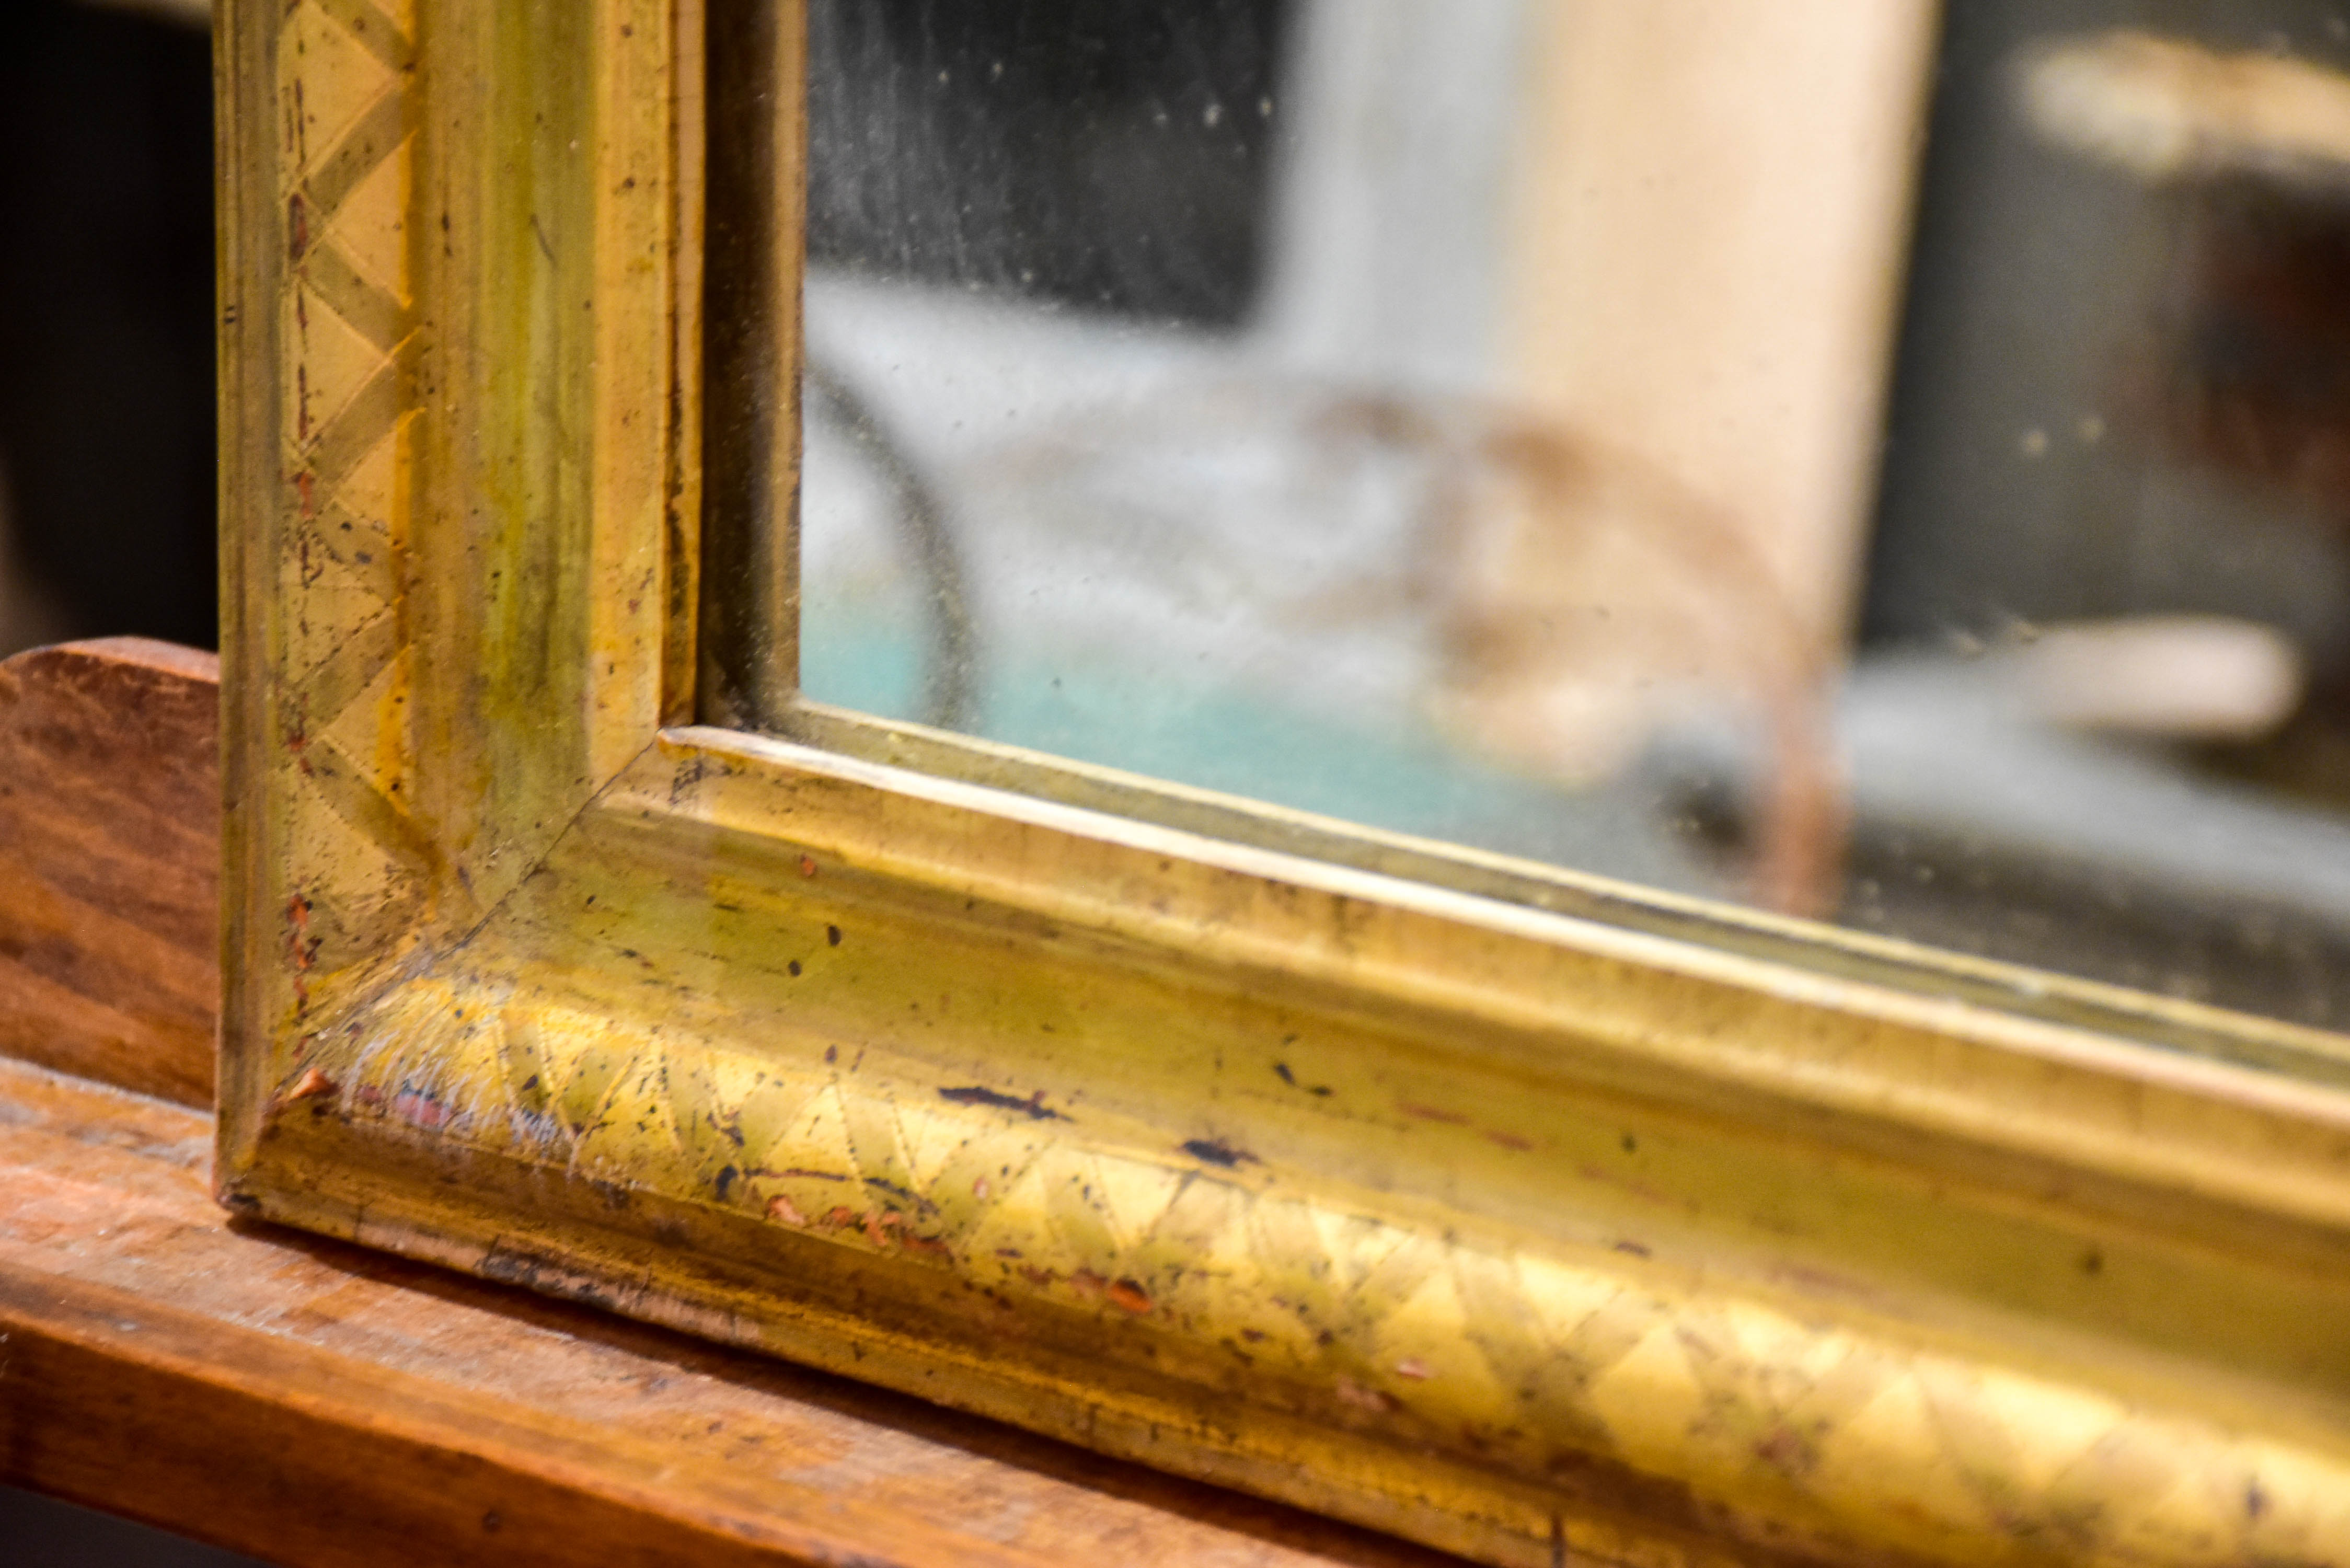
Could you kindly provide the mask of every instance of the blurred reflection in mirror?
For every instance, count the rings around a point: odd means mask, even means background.
[[[801,659],[807,697],[1372,826],[2324,1025],[2350,1014],[2350,5],[1891,0],[813,0]]]

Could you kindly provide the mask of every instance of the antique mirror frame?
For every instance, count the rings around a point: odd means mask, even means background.
[[[2350,1051],[2335,1037],[1413,843],[803,704],[783,739],[705,725],[734,628],[697,626],[703,499],[789,519],[797,266],[796,9],[727,0],[724,58],[772,73],[721,106],[775,204],[704,188],[704,37],[700,0],[231,0],[220,8],[228,903],[218,1189],[232,1208],[667,1323],[1498,1563],[2350,1563]],[[722,571],[738,581],[790,559],[788,526],[738,535]],[[704,197],[726,294],[704,402]],[[789,634],[788,590],[755,611]]]

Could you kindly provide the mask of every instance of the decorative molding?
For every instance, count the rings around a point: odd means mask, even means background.
[[[2325,1037],[1436,849],[809,709],[820,747],[673,728],[690,641],[700,22],[691,0],[598,0],[577,6],[234,1],[224,16],[229,938],[219,1186],[232,1206],[773,1351],[1090,1446],[1319,1509],[1496,1563],[2350,1563],[2350,1096],[2273,1071],[2341,1052]]]

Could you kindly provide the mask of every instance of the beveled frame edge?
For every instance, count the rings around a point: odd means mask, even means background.
[[[1743,957],[1773,968],[1961,1003],[2022,1019],[2122,1039],[2199,1060],[2233,1063],[2308,1083],[2350,1088],[2350,1036],[2189,1001],[1687,895],[1278,807],[895,720],[879,719],[798,696],[771,737],[882,765],[989,787],[1304,859],[1320,861]]]
[[[676,728],[693,471],[695,5],[679,0],[506,8],[422,0],[407,27],[364,0],[222,7],[229,880],[220,1187],[234,1207],[609,1304],[1502,1562],[1746,1560],[2210,1563],[2350,1558],[2350,1461],[2341,1424],[2350,1096],[2109,1036],[2117,1017],[2324,1056],[2334,1041],[1861,941],[1824,940],[1826,967],[1786,961],[1807,931],[1468,856],[1481,893],[1404,880],[1421,847],[808,707],[805,744]],[[2060,999],[2037,1019],[1997,1004],[2043,984]],[[1174,826],[1110,814],[1151,795]]]

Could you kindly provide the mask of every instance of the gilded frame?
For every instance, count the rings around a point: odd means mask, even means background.
[[[2350,1049],[2334,1037],[1669,899],[803,706],[784,739],[694,725],[701,464],[702,18],[699,0],[230,0],[220,8],[227,877],[219,1191],[231,1207],[688,1328],[1500,1563],[2350,1563]]]

